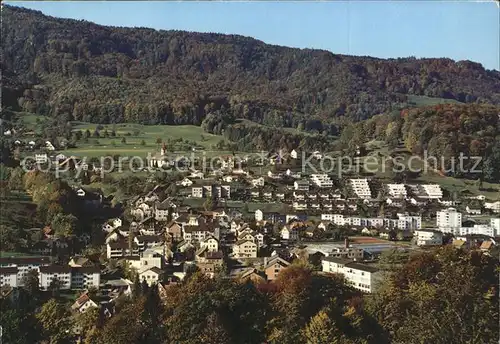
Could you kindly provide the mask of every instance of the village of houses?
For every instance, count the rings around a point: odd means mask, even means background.
[[[384,184],[376,188],[370,178],[346,178],[336,180],[327,174],[304,175],[290,168],[276,168],[276,160],[264,165],[272,167],[265,173],[258,175],[241,166],[236,167],[229,155],[217,171],[186,170],[177,184],[178,197],[165,197],[163,190],[168,186],[158,185],[151,191],[128,200],[125,211],[121,216],[104,220],[102,226],[104,238],[101,255],[77,255],[64,257],[65,264],[54,264],[50,256],[55,251],[50,245],[37,245],[32,251],[39,256],[0,257],[0,283],[3,295],[22,285],[24,276],[32,269],[38,272],[40,289],[47,290],[54,278],[59,280],[61,289],[78,291],[79,295],[72,308],[76,312],[84,312],[90,307],[102,307],[110,317],[113,313],[113,300],[119,296],[131,294],[134,275],[149,285],[157,285],[160,290],[170,283],[180,283],[190,271],[199,270],[211,277],[223,271],[226,278],[263,283],[273,280],[296,259],[305,259],[314,264],[318,273],[343,275],[347,284],[365,293],[375,293],[385,272],[376,265],[379,255],[388,250],[422,250],[446,244],[488,252],[493,249],[500,234],[500,201],[488,202],[484,196],[469,196],[462,200],[469,203],[466,207],[447,196],[438,184]],[[104,199],[82,188],[77,189],[78,196],[88,198],[98,206]],[[236,202],[254,203],[262,206],[252,210],[231,206]],[[215,200],[211,208],[190,205],[193,200]],[[49,229],[44,240],[64,249],[64,244],[51,237]],[[361,208],[375,209],[376,216],[362,216]],[[99,298],[88,293],[91,288],[101,290]],[[430,204],[434,205],[432,214],[422,212]],[[474,220],[480,215],[481,221]]]

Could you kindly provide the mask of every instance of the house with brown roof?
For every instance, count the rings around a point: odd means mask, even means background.
[[[85,291],[74,303],[71,307],[72,310],[78,312],[83,313],[89,309],[92,308],[97,308],[99,307],[98,303],[92,300],[88,294],[88,291]]]
[[[267,282],[266,281],[265,275],[261,272],[254,268],[249,268],[244,271],[239,273],[236,277],[237,282],[245,283],[249,281],[255,284],[259,284]]]
[[[178,223],[174,221],[171,221],[166,227],[166,232],[172,235],[172,237],[174,241],[178,241],[182,240],[183,233],[182,232],[182,226]]]
[[[223,266],[224,262],[224,256],[222,252],[211,252],[205,247],[198,251],[195,258],[196,262],[196,266],[204,273],[208,275],[209,277],[213,277],[216,272],[220,270]]]
[[[271,261],[265,262],[265,266],[264,270],[268,281],[272,281],[276,279],[281,271],[290,265],[291,264],[287,261],[283,259],[278,256],[271,257]]]
[[[481,251],[485,252],[489,252],[494,246],[494,242],[490,240],[486,240],[482,242],[479,248]]]

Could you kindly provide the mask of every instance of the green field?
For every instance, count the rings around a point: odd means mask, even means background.
[[[65,155],[88,156],[102,156],[115,154],[133,156],[147,156],[149,152],[153,155],[160,151],[161,144],[156,143],[158,139],[166,143],[170,140],[177,140],[190,141],[184,146],[195,146],[201,149],[212,149],[223,137],[204,132],[202,128],[194,125],[181,125],[177,126],[161,125],[147,125],[133,124],[125,123],[127,124],[103,125],[100,131],[101,137],[91,137],[85,143],[83,139],[77,142],[77,148],[65,150]],[[92,133],[96,130],[97,124],[84,123],[80,122],[73,122],[73,130],[87,131],[87,129]],[[105,130],[110,133],[114,130],[117,137],[102,137]],[[125,138],[125,142],[121,141]]]
[[[40,123],[41,123],[45,122],[48,118],[45,116],[33,114],[31,113],[20,112],[18,113],[17,113],[20,123],[22,123],[23,127],[24,127],[26,132],[29,133],[31,132],[37,135],[41,134],[41,127]],[[32,137],[34,135],[28,135]]]
[[[425,106],[429,106],[443,104],[462,104],[462,103],[456,100],[452,99],[438,98],[423,96],[412,95],[408,95],[408,101],[413,104],[413,105],[418,107]]]

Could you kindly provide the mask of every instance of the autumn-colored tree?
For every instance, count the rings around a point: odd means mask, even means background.
[[[43,330],[44,337],[49,340],[50,343],[58,344],[59,343],[66,343],[70,336],[71,326],[69,319],[70,314],[68,308],[54,299],[51,299],[44,303],[40,311],[36,315],[37,318]]]
[[[498,311],[498,277],[499,265],[498,260],[476,251],[464,251],[446,247],[433,252],[425,253],[414,256],[396,273],[389,277],[378,292],[367,299],[367,310],[392,336],[392,341],[396,343],[420,343],[424,342],[441,343],[496,343],[498,339],[499,322]]]
[[[347,340],[343,334],[339,330],[334,320],[330,318],[328,314],[324,309],[311,318],[311,319],[302,332],[302,335],[306,344],[321,344],[325,343],[336,344],[346,344]]]

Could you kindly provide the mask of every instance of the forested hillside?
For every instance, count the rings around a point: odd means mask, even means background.
[[[87,22],[49,17],[40,12],[4,5],[2,16],[2,43],[3,101],[5,106],[20,107],[25,111],[64,117],[68,119],[102,123],[119,122],[137,122],[147,124],[201,124],[207,114],[219,110],[235,118],[244,118],[260,124],[296,128],[328,134],[337,134],[335,124],[365,119],[377,114],[411,106],[408,95],[439,97],[463,102],[500,104],[500,72],[486,70],[479,64],[468,61],[455,62],[449,59],[381,59],[338,55],[319,50],[295,49],[270,45],[254,39],[240,36],[172,31],[158,31],[151,29],[106,27]]]
[[[342,141],[347,142],[352,146],[358,145],[374,139],[385,141],[394,149],[402,140],[405,146],[411,153],[421,156],[444,158],[449,168],[454,162],[456,168],[461,162],[457,159],[462,153],[466,158],[470,156],[483,158],[483,162],[479,167],[483,171],[482,178],[494,182],[500,182],[500,107],[489,105],[469,104],[465,105],[447,104],[411,109],[407,109],[389,114],[375,116],[368,120],[348,126],[342,135]],[[463,166],[467,169],[473,168],[474,160],[466,160]]]

